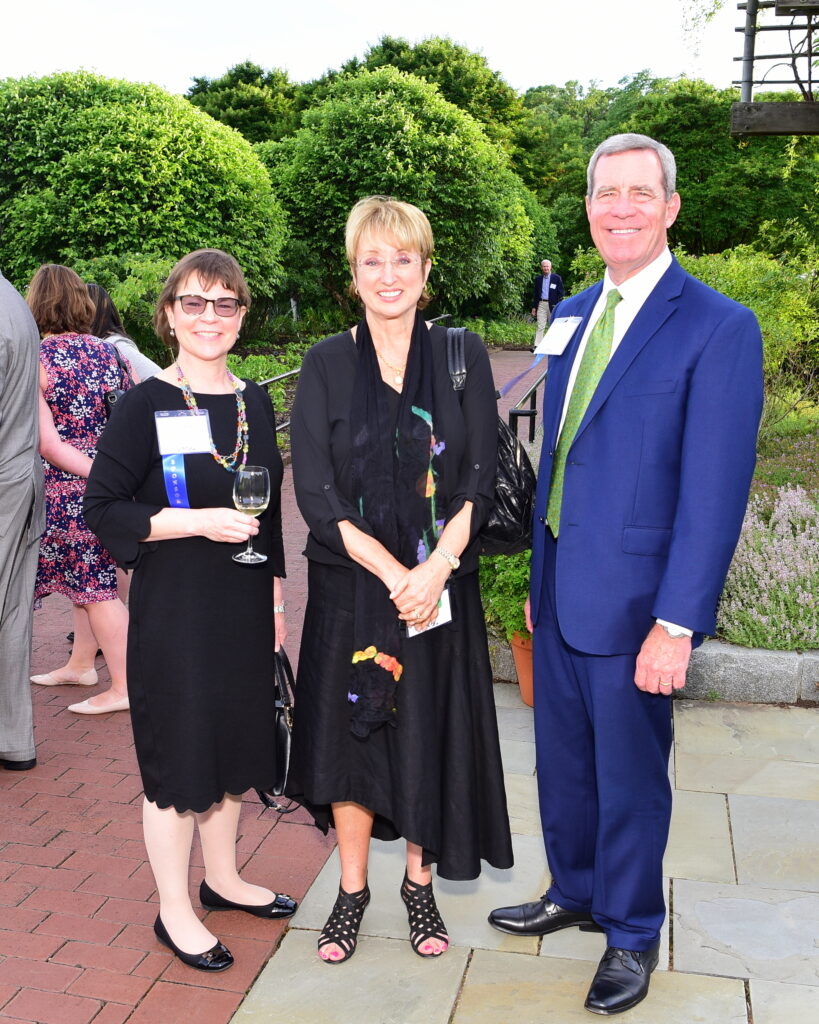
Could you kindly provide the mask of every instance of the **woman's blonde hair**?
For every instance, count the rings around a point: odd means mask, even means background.
[[[180,259],[171,270],[157,302],[153,320],[154,330],[167,347],[176,352],[177,347],[167,318],[166,307],[172,305],[178,289],[191,274],[195,272],[204,288],[208,289],[217,282],[227,289],[234,292],[242,306],[249,308],[251,303],[250,293],[240,266],[234,257],[219,249],[201,249],[190,253]]]
[[[375,195],[360,199],[352,209],[346,222],[345,235],[346,256],[354,279],[356,271],[356,255],[363,237],[391,236],[400,246],[410,251],[417,251],[424,263],[430,258],[434,249],[434,241],[431,226],[425,214],[416,206],[387,196]],[[431,301],[425,286],[418,303],[419,308],[423,308]],[[357,291],[353,282],[350,287],[351,295],[357,298]]]
[[[88,334],[94,317],[94,306],[84,282],[73,269],[59,264],[44,264],[35,273],[28,287],[27,302],[42,336],[52,334],[73,333]]]

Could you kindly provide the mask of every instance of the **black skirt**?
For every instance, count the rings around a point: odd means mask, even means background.
[[[353,643],[354,572],[350,569],[310,561],[308,599],[299,659],[288,795],[306,806],[323,832],[333,825],[331,803],[353,801],[375,812],[373,836],[387,841],[403,837],[423,848],[424,864],[436,863],[439,876],[455,880],[470,880],[480,875],[481,858],[497,868],[511,868],[513,859],[483,611],[477,573],[449,580],[454,621],[402,642],[401,661],[405,668],[397,690],[397,728],[387,724],[361,740],[350,732],[351,705],[348,701]]]

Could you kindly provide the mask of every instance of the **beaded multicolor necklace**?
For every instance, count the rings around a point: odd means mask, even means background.
[[[240,381],[230,371],[226,370],[227,375],[236,397],[237,409],[237,436],[235,448],[231,456],[223,456],[217,451],[211,436],[210,443],[211,453],[216,461],[225,469],[232,472],[236,472],[238,467],[240,451],[242,453],[241,466],[245,466],[247,462],[249,431],[246,414],[246,407]],[[181,388],[186,405],[192,411],[196,411],[198,407],[190,385],[177,362],[175,366],[178,381]]]

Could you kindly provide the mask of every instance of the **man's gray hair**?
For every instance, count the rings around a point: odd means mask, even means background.
[[[675,190],[676,182],[676,163],[672,152],[663,144],[645,135],[634,133],[625,133],[611,136],[598,145],[591,157],[587,171],[587,196],[592,197],[594,173],[599,157],[634,150],[650,150],[656,153],[660,162],[666,201],[670,200]]]

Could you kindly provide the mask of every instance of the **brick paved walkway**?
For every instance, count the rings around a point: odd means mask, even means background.
[[[208,926],[226,941],[237,959],[231,971],[208,978],[183,966],[157,942],[151,928],[157,912],[155,888],[141,836],[141,789],[127,713],[87,718],[67,712],[67,705],[90,694],[64,685],[55,688],[33,687],[38,766],[26,774],[0,771],[0,1020],[49,1024],[174,1024],[188,1016],[199,1024],[226,1024],[277,947],[286,926],[224,911]],[[333,849],[334,839],[322,837],[302,810],[280,819],[248,796],[243,805],[238,846],[240,866],[246,879],[302,898]],[[289,469],[282,493],[288,575],[286,590],[290,634],[286,647],[296,656],[306,600],[306,564],[301,555],[307,530],[297,512]],[[35,617],[32,673],[42,673],[65,663],[66,633],[72,628],[69,603],[57,596],[47,599]],[[523,352],[493,353],[496,383],[499,387],[531,363],[531,355]],[[202,868],[201,851],[195,839],[190,886],[195,905]],[[93,694],[109,685],[108,673],[99,660],[100,684]],[[503,410],[527,388],[524,381],[501,406]]]

